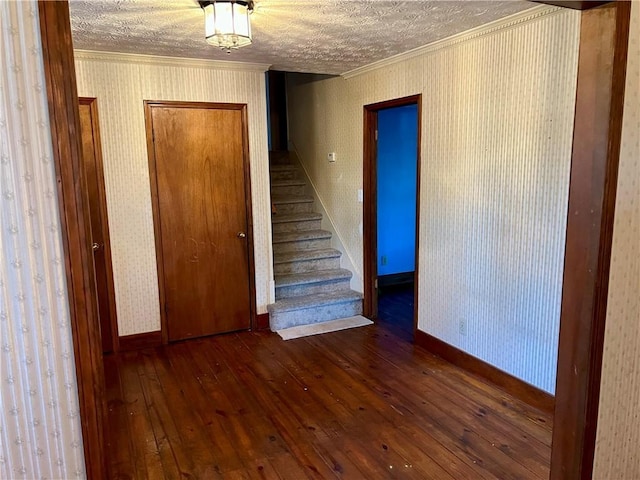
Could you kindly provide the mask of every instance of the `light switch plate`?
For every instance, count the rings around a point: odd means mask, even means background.
[[[330,163],[332,163],[336,162],[336,153],[334,152],[330,152],[329,154],[328,152],[327,158]]]

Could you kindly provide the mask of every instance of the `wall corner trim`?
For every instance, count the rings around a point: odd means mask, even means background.
[[[565,9],[546,5],[540,5],[494,21],[473,28],[445,38],[369,64],[340,74],[343,78],[348,79],[382,68],[426,54],[456,45],[460,43],[501,31],[507,30],[525,23],[539,19],[539,18],[565,11]]]
[[[191,68],[207,68],[221,70],[246,71],[266,72],[270,68],[269,64],[202,59],[162,56],[101,51],[83,50],[74,50],[75,60],[108,62],[132,64],[144,64],[156,66],[161,66]]]
[[[440,357],[450,363],[489,381],[507,393],[532,406],[550,414],[554,413],[555,400],[554,396],[507,373],[439,339],[420,330],[415,330],[415,344]]]

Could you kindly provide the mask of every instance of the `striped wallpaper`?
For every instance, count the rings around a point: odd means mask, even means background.
[[[578,51],[579,12],[539,6],[498,28],[479,29],[467,38],[443,43],[421,55],[344,79],[292,75],[289,79],[290,137],[358,271],[362,272],[362,205],[357,202],[357,190],[362,188],[363,105],[422,93],[422,135],[418,328],[548,392],[554,392],[569,175]],[[338,161],[330,165],[325,159],[328,152],[337,152]],[[467,335],[460,334],[459,321],[467,322]]]

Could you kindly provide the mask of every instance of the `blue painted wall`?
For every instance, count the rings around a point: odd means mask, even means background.
[[[416,192],[417,174],[417,124],[417,104],[382,110],[378,112],[377,188],[377,222],[378,275],[386,275],[414,271],[415,263]]]

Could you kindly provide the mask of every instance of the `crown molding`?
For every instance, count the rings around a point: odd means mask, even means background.
[[[75,60],[121,63],[129,64],[178,67],[189,68],[204,68],[221,70],[265,72],[272,66],[268,64],[251,63],[228,61],[174,57],[124,53],[87,50],[74,50]]]
[[[419,56],[431,53],[474,39],[510,29],[525,23],[566,10],[561,8],[545,5],[540,5],[494,21],[428,44],[349,71],[340,75],[344,78],[347,79],[371,72],[375,70],[399,63]]]

